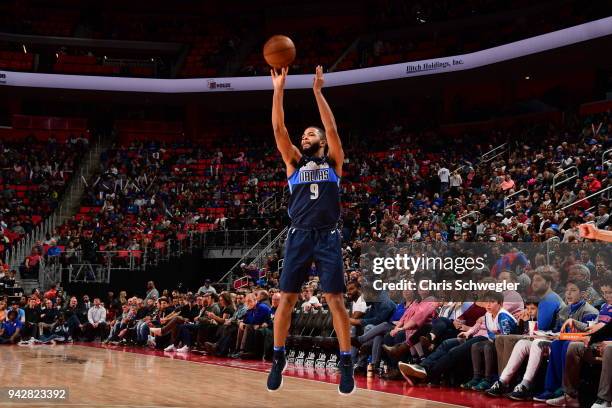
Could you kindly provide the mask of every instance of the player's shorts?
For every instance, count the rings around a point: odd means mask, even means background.
[[[312,263],[314,260],[318,273],[320,286],[325,293],[344,293],[345,287],[340,231],[336,229],[314,230],[307,230],[290,227],[285,245],[285,256],[279,284],[281,291],[291,293],[300,293],[303,285],[308,278]]]

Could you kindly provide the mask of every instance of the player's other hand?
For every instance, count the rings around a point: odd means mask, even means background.
[[[320,91],[322,88],[324,84],[323,70],[321,65],[317,65],[315,75],[313,82],[313,90],[316,91]]]
[[[597,228],[592,224],[581,224],[583,225],[579,225],[579,229],[580,235],[582,238],[591,239],[596,239],[597,233]]]
[[[271,69],[271,75],[273,83],[274,89],[275,91],[279,90],[279,91],[284,89],[285,83],[286,78],[288,73],[288,67],[285,67],[280,70],[280,72],[278,71],[274,68]]]

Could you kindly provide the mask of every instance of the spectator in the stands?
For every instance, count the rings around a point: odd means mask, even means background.
[[[399,371],[395,367],[391,367],[387,374],[379,372],[379,367],[381,360],[383,342],[386,336],[390,336],[389,333],[399,321],[408,307],[414,302],[414,292],[409,290],[404,290],[402,294],[404,302],[398,303],[393,313],[389,319],[368,331],[360,336],[351,338],[351,345],[358,348],[360,353],[365,346],[367,352],[368,346],[371,346],[371,351],[372,371],[382,375],[400,377]],[[405,332],[401,333],[402,338],[397,340],[400,342],[404,340]]]
[[[199,317],[198,321],[199,327],[197,333],[197,342],[202,345],[208,341],[214,340],[218,322],[212,316],[221,317],[221,307],[223,306],[218,303],[219,297],[216,293],[208,292],[203,295],[204,304],[206,304],[204,313]]]
[[[6,288],[11,288],[15,287],[16,279],[16,271],[12,270],[7,272],[6,271],[5,275],[0,281],[4,286]]]
[[[70,335],[70,329],[68,325],[65,320],[65,318],[61,313],[58,317],[58,321],[51,331],[50,336],[42,336],[37,339],[31,338],[27,344],[48,344],[65,343],[72,342],[73,340]]]
[[[570,266],[568,273],[568,280],[577,281],[582,281],[587,284],[586,295],[585,300],[592,305],[598,306],[602,304],[603,300],[601,296],[593,287],[591,283],[591,273],[588,267],[582,263],[578,263]]]
[[[25,310],[25,320],[22,337],[25,338],[33,337],[36,338],[38,330],[38,325],[40,318],[41,311],[40,307],[36,303],[35,298],[31,297],[28,299],[28,303],[24,310]]]
[[[353,326],[358,327],[365,337],[370,330],[375,330],[378,326],[389,321],[396,308],[396,304],[390,299],[387,292],[381,291],[376,298],[369,302],[369,308],[363,317],[357,319],[353,318],[349,318],[349,323]],[[360,352],[360,349],[354,345],[352,349],[353,359],[356,360],[355,373],[365,373],[367,368],[367,360],[369,353]]]
[[[612,406],[612,363],[612,336],[609,329],[612,324],[612,275],[606,275],[602,281],[601,288],[602,295],[606,302],[599,312],[597,322],[588,330],[591,334],[587,342],[573,342],[568,346],[566,359],[563,372],[563,385],[564,397],[554,402],[560,404],[577,405],[577,399],[580,387],[583,361],[596,364],[596,358],[598,354],[602,356],[602,369],[596,403],[591,407],[598,408],[604,408]],[[603,333],[608,330],[608,334]],[[589,345],[598,347],[588,347]]]
[[[477,321],[473,327],[466,331],[459,334],[458,338],[446,340],[419,364],[408,364],[400,362],[398,366],[402,374],[407,380],[416,379],[427,379],[434,383],[439,383],[443,376],[451,376],[455,367],[465,361],[471,353],[472,346],[481,342],[493,341],[497,335],[511,333],[516,326],[516,321],[513,316],[503,309],[503,294],[496,292],[488,292],[481,296],[486,305],[487,313]],[[475,372],[475,376],[481,373]],[[479,378],[473,378],[474,382]],[[479,379],[479,384],[483,381]]]
[[[44,297],[45,299],[49,299],[54,303],[55,303],[58,293],[56,284],[52,284],[50,288],[47,292],[44,293]]]
[[[204,344],[205,350],[210,354],[224,356],[228,354],[236,342],[235,340],[238,329],[239,323],[243,320],[245,315],[248,310],[245,304],[245,299],[246,295],[239,291],[235,296],[236,311],[229,320],[228,318],[221,327],[221,331],[218,339],[216,343],[208,342]]]
[[[88,321],[84,328],[84,336],[86,341],[93,341],[97,337],[103,337],[107,327],[106,316],[106,310],[101,303],[100,299],[96,297],[93,302],[93,305],[88,311],[87,317]]]
[[[21,338],[21,332],[23,327],[23,323],[17,318],[17,312],[14,310],[10,310],[7,314],[7,319],[0,323],[0,344],[15,344],[19,342]]]
[[[420,342],[420,338],[428,334],[431,329],[431,324],[437,313],[436,310],[439,304],[429,289],[419,287],[415,301],[406,310],[395,326],[389,333],[393,346],[386,344],[382,346],[394,367],[398,361],[406,356],[412,356],[416,359],[423,357],[425,353]],[[403,338],[401,342],[395,344],[395,339]],[[421,280],[427,279],[422,276]]]
[[[586,301],[586,291],[589,285],[586,281],[568,280],[565,292],[565,299],[567,306],[560,310],[557,322],[556,332],[586,332],[589,328],[589,322],[597,322],[598,310]],[[564,340],[554,340],[549,344],[548,362],[544,384],[544,391],[533,397],[535,401],[542,402],[546,401],[552,406],[548,400],[556,400],[560,402],[568,403],[569,407],[573,405],[570,397],[565,399],[563,393],[559,390],[561,386],[563,369],[565,362],[565,358],[570,341]]]
[[[41,336],[46,335],[46,333],[51,331],[54,325],[56,324],[59,313],[58,309],[54,307],[52,301],[49,299],[45,299],[44,303],[44,307],[41,307],[38,328],[38,335]]]
[[[559,310],[563,308],[565,304],[562,298],[557,293],[552,290],[553,274],[557,272],[555,267],[550,266],[538,267],[532,277],[532,283],[531,287],[533,295],[539,298],[538,311],[538,329],[542,331],[554,330],[557,319]]]
[[[159,291],[157,290],[153,281],[149,281],[148,283],[147,281],[147,290],[145,298],[146,303],[147,299],[151,299],[155,301],[159,298]]]
[[[13,301],[11,305],[11,310],[15,310],[18,314],[18,320],[20,320],[23,324],[25,321],[25,313],[24,309],[20,307],[20,302],[16,301]]]
[[[437,173],[438,176],[440,181],[440,193],[443,194],[449,189],[450,176],[450,172],[448,168],[443,164],[439,169]]]
[[[76,297],[72,296],[69,301],[68,304],[63,311],[65,318],[66,324],[68,325],[70,332],[70,336],[74,339],[82,333],[82,329],[86,321],[86,316],[82,321],[81,319],[80,306],[78,305],[78,301]]]
[[[223,325],[235,314],[236,310],[231,294],[228,292],[222,292],[219,296],[218,304],[220,308],[219,315],[211,311],[206,312],[206,317],[211,320],[211,328],[207,336],[198,341],[202,345],[214,343],[223,335]]]
[[[301,306],[304,311],[308,311],[314,308],[319,308],[322,306],[320,301],[318,297],[314,294],[314,290],[310,285],[305,285],[302,289],[301,295],[302,297],[302,301]]]
[[[29,279],[36,279],[38,276],[41,258],[39,250],[36,248],[32,248],[31,254],[25,258],[24,263],[22,266],[21,272],[23,277]]]
[[[0,322],[6,320],[7,312],[7,307],[6,300],[0,299]]]
[[[258,303],[256,297],[252,292],[245,296],[245,303],[247,310],[243,320],[239,323],[236,341],[236,353],[230,356],[234,358],[243,358],[247,359],[256,357],[259,350],[254,350],[255,342],[254,335],[256,330],[264,323],[270,323],[271,308],[264,303]]]
[[[55,257],[59,257],[61,254],[61,249],[57,244],[56,240],[55,239],[51,239],[49,248],[47,250],[46,256],[50,258]]]
[[[205,279],[203,285],[199,288],[197,293],[202,295],[212,293],[217,293],[215,288],[211,285],[211,280],[209,279]]]
[[[135,315],[132,310],[130,305],[126,304],[121,305],[122,313],[117,316],[114,320],[109,323],[110,331],[109,335],[105,341],[106,343],[117,340],[118,336],[121,331],[126,328],[129,322]]]

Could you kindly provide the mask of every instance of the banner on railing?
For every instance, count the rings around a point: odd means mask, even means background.
[[[468,54],[337,72],[326,74],[326,86],[330,87],[397,79],[472,69],[602,37],[612,34],[612,17],[605,18],[511,43]],[[193,93],[272,90],[272,84],[269,76],[217,78],[165,79],[90,76],[14,72],[0,71],[0,85],[26,87],[113,91],[164,93]],[[301,75],[291,75],[287,78],[286,89],[307,89],[312,87],[312,73]]]

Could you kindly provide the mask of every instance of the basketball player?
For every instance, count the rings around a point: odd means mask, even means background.
[[[280,73],[271,71],[274,88],[272,115],[272,121],[276,143],[286,166],[288,182],[291,195],[288,208],[291,223],[286,240],[284,264],[280,279],[281,299],[274,318],[274,349],[273,364],[266,384],[269,391],[276,391],[282,387],[282,373],[286,367],[285,350],[285,341],[291,321],[291,315],[303,283],[307,279],[310,265],[314,260],[320,275],[320,283],[333,318],[333,325],[339,341],[340,357],[339,367],[341,378],[338,388],[340,395],[350,395],[355,389],[350,351],[349,318],[344,302],[345,287],[341,249],[341,237],[337,226],[340,216],[339,186],[344,158],[344,154],[333,114],[322,93],[324,81],[322,67],[317,66],[313,89],[324,130],[317,127],[307,127],[301,138],[301,150],[292,144],[284,122],[283,95],[288,68],[283,68]]]
[[[579,226],[580,236],[584,238],[597,240],[601,241],[612,242],[612,231],[610,231],[599,229],[592,224],[583,224]]]

